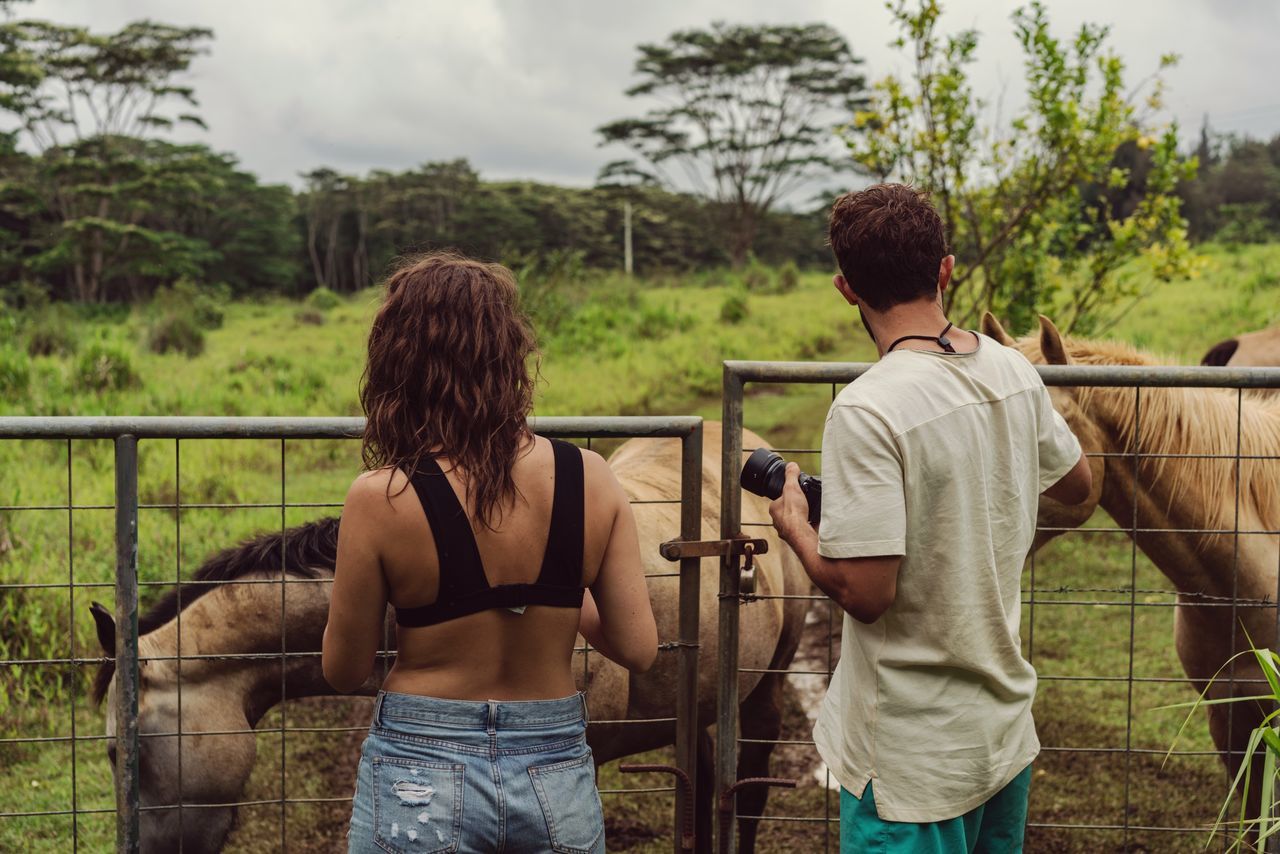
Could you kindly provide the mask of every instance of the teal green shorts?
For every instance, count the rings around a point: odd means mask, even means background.
[[[871,854],[895,854],[899,852],[914,854],[955,854],[959,852],[986,854],[1018,854],[1022,851],[1032,767],[1028,766],[992,798],[964,815],[944,821],[929,823],[894,822],[881,819],[877,814],[871,783],[867,784],[861,800],[842,788],[840,799],[841,851]]]

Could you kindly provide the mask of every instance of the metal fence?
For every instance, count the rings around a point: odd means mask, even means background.
[[[1167,850],[1175,844],[1202,848],[1230,784],[1214,749],[1172,749],[1179,718],[1175,718],[1162,745],[1135,741],[1134,725],[1148,709],[1134,694],[1149,698],[1158,690],[1173,703],[1196,698],[1180,668],[1172,667],[1171,609],[1178,604],[1173,588],[1158,577],[1138,551],[1138,537],[1193,532],[1207,529],[1158,530],[1139,527],[1135,476],[1133,515],[1127,523],[1041,531],[1069,538],[1091,537],[1094,547],[1108,537],[1127,537],[1121,574],[1101,584],[1057,583],[1038,574],[1034,551],[1024,571],[1022,636],[1025,655],[1038,669],[1042,695],[1096,690],[1118,714],[1108,731],[1059,733],[1055,727],[1041,727],[1043,749],[1032,791],[1028,850]],[[1212,531],[1236,541],[1231,596],[1182,596],[1182,607],[1231,609],[1232,624],[1249,608],[1276,609],[1280,588],[1249,599],[1238,594],[1240,539],[1266,536],[1273,546],[1277,532],[1241,524],[1239,475],[1241,463],[1276,457],[1241,454],[1241,427],[1247,389],[1280,389],[1280,369],[1095,366],[1039,366],[1042,380],[1049,386],[1132,388],[1136,418],[1142,418],[1144,390],[1170,387],[1236,389],[1235,451],[1223,454],[1151,454],[1136,446],[1099,456],[1134,465],[1152,457],[1221,458],[1233,466],[1236,479],[1236,511],[1231,529]],[[722,475],[725,483],[735,482],[749,448],[743,448],[744,407],[748,383],[763,393],[770,384],[810,384],[830,385],[830,399],[871,366],[858,363],[782,363],[729,361],[724,364]],[[1037,624],[1052,642],[1089,631],[1081,618],[1106,614],[1123,649],[1116,658],[1126,664],[1119,673],[1064,673],[1081,662],[1054,649],[1052,657],[1036,656],[1047,644],[1037,636]],[[759,818],[763,826],[813,828],[804,847],[838,849],[838,801],[829,790],[819,798],[780,794]],[[1152,807],[1137,790],[1141,772],[1155,774],[1167,751],[1183,787],[1213,786],[1207,814],[1188,806],[1178,822],[1144,823],[1141,816]],[[737,571],[722,575],[720,690],[721,710],[737,705],[738,610],[770,596],[742,592]],[[810,621],[819,613],[820,631],[826,632],[825,666],[792,665],[792,677],[815,677],[828,682],[836,662],[842,613],[825,596],[814,595]],[[1094,788],[1096,803],[1082,817],[1039,794],[1052,786],[1040,776],[1063,769]],[[741,493],[726,489],[721,506],[721,537],[734,538],[771,520],[741,518]],[[738,750],[746,739],[718,738],[716,763],[718,792],[735,771]],[[813,768],[820,764],[808,729],[784,734],[774,745],[804,752]],[[777,448],[812,473],[820,472],[819,447]],[[1165,641],[1169,650],[1154,673],[1146,673],[1149,646]],[[1102,643],[1095,637],[1074,637],[1082,645]],[[821,413],[812,425],[813,435],[821,435]],[[734,724],[731,717],[720,720],[721,733]],[[735,832],[733,822],[718,828],[720,834]],[[1065,632],[1063,614],[1075,615]],[[1224,677],[1236,681],[1233,666]],[[1196,710],[1193,729],[1204,712]]]
[[[288,649],[284,636],[284,580],[265,582],[281,587],[281,644],[279,653],[211,656],[177,650],[178,723],[175,731],[139,734],[139,665],[151,659],[139,656],[139,588],[172,588],[183,582],[181,535],[183,515],[195,509],[223,511],[239,508],[278,509],[280,529],[284,530],[287,511],[300,508],[307,512],[342,506],[335,501],[290,501],[286,476],[287,449],[305,440],[348,439],[361,435],[363,418],[256,418],[0,417],[0,440],[47,440],[65,444],[65,500],[25,502],[0,494],[0,516],[40,512],[66,514],[66,582],[16,580],[0,584],[0,598],[17,593],[66,592],[67,655],[42,652],[0,657],[0,675],[66,669],[76,675],[107,660],[76,648],[75,624],[85,619],[76,594],[114,589],[116,734],[86,733],[76,722],[85,700],[76,698],[84,679],[73,678],[65,710],[45,708],[34,711],[49,718],[67,714],[69,732],[35,736],[21,734],[0,738],[0,757],[15,749],[69,745],[70,802],[60,809],[15,809],[11,803],[0,807],[0,823],[62,817],[70,821],[70,850],[81,849],[81,821],[115,812],[115,850],[132,853],[139,849],[140,813],[150,808],[140,802],[139,738],[177,738],[179,771],[175,802],[180,823],[184,811],[211,805],[183,805],[181,760],[184,729],[181,716],[181,662],[205,659],[279,661],[282,699],[288,662],[320,653]],[[273,501],[183,501],[181,460],[184,443],[214,439],[270,440],[278,443],[279,498]],[[591,441],[640,437],[666,437],[681,443],[681,498],[640,503],[680,503],[680,530],[669,532],[672,539],[697,540],[701,529],[702,420],[694,417],[531,418],[531,428],[542,436]],[[699,598],[699,559],[692,557],[678,560],[678,569],[660,575],[678,578],[680,603],[677,637],[661,638],[662,655],[677,655],[679,688],[674,714],[655,723],[674,723],[676,764],[691,780],[695,777]],[[115,581],[86,582],[77,578],[77,514],[87,511],[115,512]],[[177,545],[177,565],[171,580],[139,581],[139,510],[158,510],[172,514]],[[289,797],[286,781],[286,740],[289,733],[346,733],[359,727],[311,726],[290,728],[285,705],[280,705],[278,731],[280,738],[279,797],[213,805],[219,807],[267,807],[279,804],[280,850],[289,849],[288,808],[295,805],[350,802],[350,797]],[[73,440],[110,440],[114,449],[114,499],[77,502]],[[139,442],[173,442],[173,495],[165,500],[139,502]],[[103,750],[114,743],[115,808],[85,805],[80,794],[87,781],[77,771],[77,749]],[[680,786],[604,789],[605,796],[642,792],[672,792],[674,819],[693,813]],[[217,731],[217,735],[264,732],[259,729]],[[640,721],[592,721],[592,726],[636,723]],[[585,674],[591,649],[579,649]],[[206,552],[232,543],[209,543]],[[678,834],[673,834],[677,852],[682,844]]]

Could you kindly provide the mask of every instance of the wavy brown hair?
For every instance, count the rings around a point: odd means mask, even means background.
[[[411,475],[424,457],[447,458],[461,471],[463,483],[481,524],[492,530],[502,504],[518,493],[511,472],[528,434],[526,419],[532,408],[533,382],[528,363],[536,347],[532,326],[520,306],[515,278],[507,268],[443,251],[409,259],[387,279],[385,300],[373,320],[360,396],[367,421],[362,444],[362,460],[368,469],[394,466]]]

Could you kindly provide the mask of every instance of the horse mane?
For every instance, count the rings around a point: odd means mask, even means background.
[[[268,532],[221,551],[206,560],[196,571],[190,582],[181,584],[166,593],[139,617],[138,631],[140,637],[154,631],[172,620],[195,601],[219,586],[256,572],[273,571],[282,567],[285,574],[306,578],[318,578],[333,571],[336,559],[339,517],[328,517],[285,530]],[[102,701],[114,672],[114,659],[107,659],[96,673],[91,695],[95,704]]]
[[[1254,507],[1265,530],[1280,528],[1280,478],[1275,477],[1280,461],[1280,399],[1237,394],[1233,389],[1197,388],[1142,388],[1139,408],[1134,405],[1135,396],[1132,388],[1079,387],[1075,395],[1083,408],[1101,413],[1116,428],[1120,447],[1151,455],[1142,461],[1150,476],[1163,481],[1168,477],[1170,496],[1199,496],[1207,515],[1205,527],[1228,531],[1236,527],[1236,500],[1235,455],[1239,449],[1240,505]],[[1063,339],[1068,353],[1075,364],[1158,366],[1169,363],[1122,343]],[[1035,337],[1018,342],[1019,349],[1036,360],[1041,356]],[[1213,457],[1169,457],[1160,455],[1209,455]]]

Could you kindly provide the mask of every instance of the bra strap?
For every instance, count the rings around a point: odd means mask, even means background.
[[[537,583],[565,587],[582,587],[585,527],[584,514],[584,470],[581,450],[570,443],[552,438],[555,483],[552,511],[547,543]]]
[[[489,587],[470,521],[443,471],[435,459],[427,457],[421,461],[411,480],[427,518],[436,546],[440,568],[438,602],[447,602]]]

